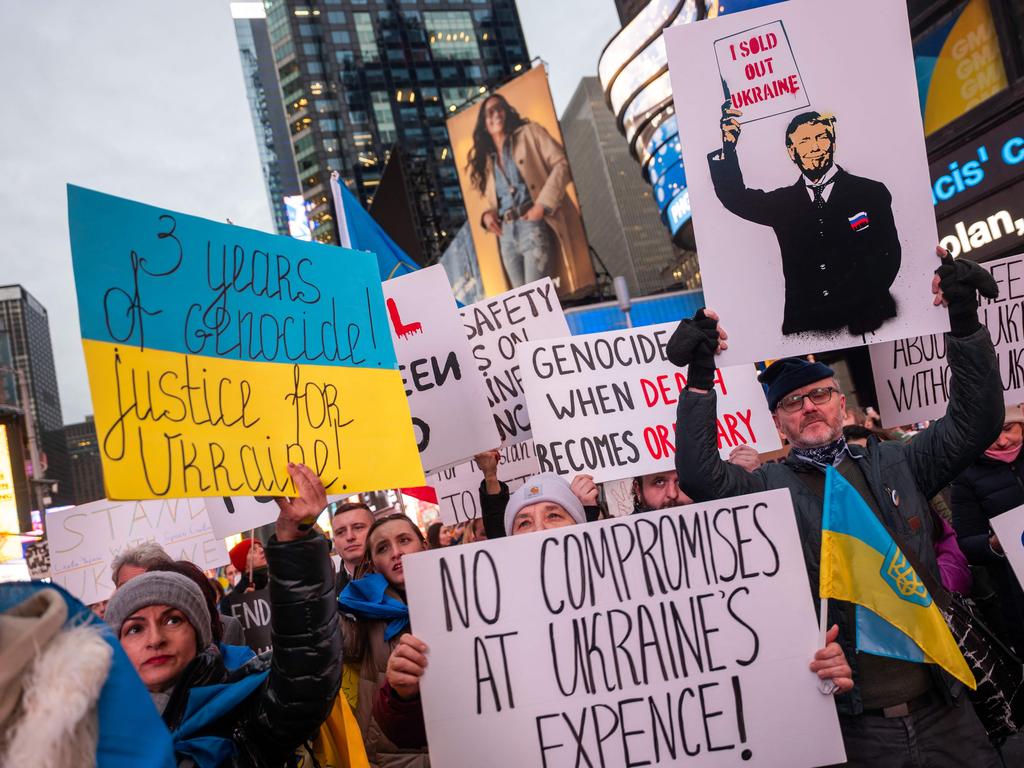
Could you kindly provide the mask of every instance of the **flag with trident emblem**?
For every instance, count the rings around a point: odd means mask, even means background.
[[[843,600],[856,605],[857,650],[863,652],[914,662],[937,664],[972,689],[976,688],[975,680],[944,619],[922,581],[895,542],[857,491],[834,467],[829,467],[826,476],[820,564],[820,597]]]

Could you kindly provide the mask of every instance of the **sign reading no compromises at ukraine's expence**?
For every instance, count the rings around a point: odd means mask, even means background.
[[[404,390],[388,328],[376,262],[372,254],[344,250],[217,223],[69,185],[69,222],[82,335],[108,496],[119,499],[293,494],[286,465],[300,461],[318,473],[330,494],[424,483]]]
[[[835,703],[821,692],[808,665],[821,643],[789,491],[774,491],[408,555],[404,560],[412,627],[431,650],[420,690],[432,765],[486,765],[491,768],[684,765],[702,768],[761,766],[805,768],[845,761]]]

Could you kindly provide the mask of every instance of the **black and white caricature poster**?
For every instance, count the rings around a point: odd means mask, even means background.
[[[792,0],[664,31],[706,303],[718,312],[729,335],[729,348],[718,362],[728,365],[904,338],[949,330],[946,312],[933,307],[930,280],[939,262],[934,249],[938,241],[905,3],[888,0]]]

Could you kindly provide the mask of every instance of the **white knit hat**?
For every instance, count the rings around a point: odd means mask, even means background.
[[[572,491],[570,485],[561,477],[553,473],[545,472],[528,478],[524,484],[511,495],[505,510],[504,520],[506,535],[511,535],[513,522],[517,513],[525,507],[545,501],[555,503],[567,511],[577,524],[585,522],[585,511],[582,503]]]

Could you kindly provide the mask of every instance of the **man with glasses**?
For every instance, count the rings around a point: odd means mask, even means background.
[[[676,461],[680,488],[698,502],[786,487],[791,493],[813,598],[817,598],[825,470],[832,466],[853,486],[879,519],[938,581],[940,576],[932,544],[933,524],[927,501],[984,451],[1002,428],[1003,394],[994,349],[988,331],[977,319],[977,293],[993,299],[999,293],[991,274],[972,262],[952,259],[940,248],[943,261],[932,281],[933,303],[949,308],[951,331],[946,337],[951,386],[947,415],[907,443],[870,441],[866,447],[847,445],[842,432],[846,401],[830,367],[794,357],[776,361],[761,374],[775,423],[792,447],[787,459],[749,472],[721,460],[717,448],[713,379],[716,355],[729,344],[714,312],[702,310],[691,320],[683,321],[668,344],[668,357],[676,365],[689,365],[688,385],[678,401]],[[999,766],[999,761],[959,682],[934,666],[857,652],[853,605],[832,599],[828,605],[828,626],[838,625],[838,640],[853,671],[854,689],[836,698],[849,766]]]

